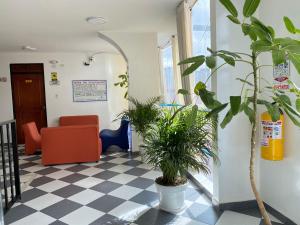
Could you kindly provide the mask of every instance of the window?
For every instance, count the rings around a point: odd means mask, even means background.
[[[211,47],[211,40],[210,17],[210,0],[198,0],[195,4],[192,9],[192,35],[193,55],[208,55],[209,53],[206,49]],[[195,75],[194,84],[198,83],[200,81],[205,82],[210,74],[210,69],[207,68],[206,65],[203,65],[195,71]],[[207,88],[211,90],[210,80],[207,84]]]
[[[175,87],[175,81],[173,63],[172,49],[171,45],[164,48],[161,53],[162,61],[162,75],[163,79],[164,97],[165,103],[173,103],[176,99],[176,95],[177,91]]]

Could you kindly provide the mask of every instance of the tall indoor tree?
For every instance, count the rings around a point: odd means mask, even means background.
[[[230,13],[227,17],[230,21],[240,27],[244,34],[250,38],[251,42],[249,48],[249,52],[234,52],[226,50],[213,50],[209,49],[211,55],[207,56],[201,55],[189,58],[178,64],[189,64],[189,66],[183,73],[183,77],[192,73],[198,68],[205,63],[212,71],[209,78],[217,74],[216,72],[226,65],[234,66],[238,63],[244,63],[250,66],[251,72],[243,77],[236,79],[243,83],[240,96],[230,96],[229,101],[224,104],[216,100],[214,92],[207,90],[206,83],[198,82],[194,89],[195,94],[199,95],[205,105],[210,111],[209,116],[215,116],[227,108],[229,109],[220,125],[223,129],[238,113],[245,113],[252,125],[251,140],[250,175],[251,186],[263,218],[266,225],[271,225],[270,219],[256,185],[254,169],[256,148],[255,136],[257,131],[258,105],[264,106],[267,110],[274,122],[279,120],[282,109],[295,125],[300,127],[300,90],[290,79],[289,82],[292,87],[288,90],[279,90],[269,85],[260,91],[258,84],[259,79],[265,79],[263,75],[259,72],[262,67],[271,65],[260,65],[258,58],[261,53],[266,53],[270,54],[273,60],[273,66],[285,63],[289,60],[295,67],[300,75],[300,41],[292,37],[278,37],[272,27],[265,24],[257,18],[253,16],[260,4],[260,0],[244,0],[243,10],[240,14],[231,0],[218,0]],[[288,17],[283,17],[287,30],[292,34],[300,33],[300,30],[295,27],[293,23]],[[264,91],[269,96],[267,100],[259,98]],[[219,58],[225,62],[217,67],[216,58]],[[296,100],[294,105],[290,97],[295,94]],[[179,93],[186,94],[188,91],[180,89]]]

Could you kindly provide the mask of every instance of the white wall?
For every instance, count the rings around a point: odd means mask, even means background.
[[[299,149],[300,143],[300,128],[294,126],[290,120],[286,118],[285,127],[285,135],[284,133],[285,143],[284,147],[285,151],[285,157],[283,161],[277,162],[268,161],[264,160],[260,160],[261,166],[260,172],[261,174],[261,190],[264,201],[283,214],[293,220],[296,224],[300,224],[300,153]],[[285,0],[283,5],[280,1],[272,1],[263,1],[259,13],[260,17],[265,23],[274,27],[277,35],[280,36],[290,36],[286,29],[282,20],[283,16],[288,16],[294,21],[296,26],[300,27],[300,16],[299,12],[300,2],[292,0]],[[291,64],[291,79],[296,82],[297,85],[300,86],[300,76]],[[272,81],[272,69],[269,68],[262,71],[262,76]],[[261,59],[261,63],[266,64],[271,64],[272,62],[269,56],[264,55]]]
[[[133,97],[137,98],[142,101],[150,97],[159,96],[161,95],[160,84],[159,61],[158,48],[157,37],[157,33],[137,33],[115,32],[103,32],[103,34],[115,41],[123,51],[128,58],[129,76],[129,95]]]
[[[91,114],[97,114],[100,118],[101,128],[114,128],[118,126],[118,123],[113,125],[111,123],[115,116],[127,107],[127,101],[123,99],[124,90],[112,85],[118,80],[117,76],[122,73],[126,72],[127,65],[122,57],[116,54],[102,54],[95,57],[96,61],[89,66],[84,66],[82,62],[86,60],[86,55],[82,53],[0,53],[0,76],[9,78],[7,82],[0,82],[0,102],[1,108],[0,121],[8,120],[13,118],[9,63],[44,63],[44,68],[45,86],[48,126],[53,126],[57,125],[58,118],[62,115]],[[73,102],[72,91],[72,81],[78,79],[90,79],[107,80],[108,88],[108,101],[100,102],[82,102],[84,103]],[[56,86],[49,86],[50,72],[57,72],[60,85]],[[60,61],[55,68],[48,62],[54,59]]]
[[[103,32],[103,34],[118,44],[118,45],[122,50],[125,54],[128,60],[129,76],[129,96],[139,99],[140,101],[144,101],[150,97],[161,96],[160,83],[161,79],[160,78],[158,45],[157,40],[157,33],[137,33],[115,32]],[[132,136],[132,151],[138,151],[141,143],[139,138],[135,132],[134,132]]]
[[[251,128],[248,119],[242,113],[232,120],[232,122],[224,129],[219,127],[218,136],[218,141],[220,166],[214,166],[214,199],[220,203],[235,202],[250,200],[254,199],[251,188],[249,178],[250,139],[251,135]],[[221,49],[235,51],[249,52],[249,41],[242,33],[241,29],[237,26],[232,24],[226,17],[228,13],[224,7],[217,0],[216,3],[211,5],[215,8],[215,13],[216,17],[214,22],[216,27],[215,41],[216,49],[221,50]],[[229,102],[229,95],[240,95],[241,83],[235,78],[245,76],[250,70],[250,66],[238,62],[235,68],[227,66],[220,70],[215,78],[213,85],[214,91],[217,91],[217,98],[222,102]],[[242,8],[243,1],[234,0],[234,4]],[[223,112],[219,118],[220,123],[227,112]],[[221,65],[223,61],[219,60],[217,65]],[[256,173],[258,178],[259,173]]]

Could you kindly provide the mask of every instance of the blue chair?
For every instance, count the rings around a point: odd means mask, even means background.
[[[115,145],[119,147],[124,150],[128,150],[129,149],[128,132],[129,121],[125,119],[122,119],[121,122],[120,128],[116,130],[112,130],[106,129],[102,130],[99,135],[102,141],[102,152],[106,152],[109,147],[113,145]]]

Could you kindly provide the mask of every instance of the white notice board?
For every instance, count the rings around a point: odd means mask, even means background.
[[[107,81],[105,80],[74,80],[72,81],[73,93],[73,101],[76,102],[81,102],[100,101],[107,101]]]

